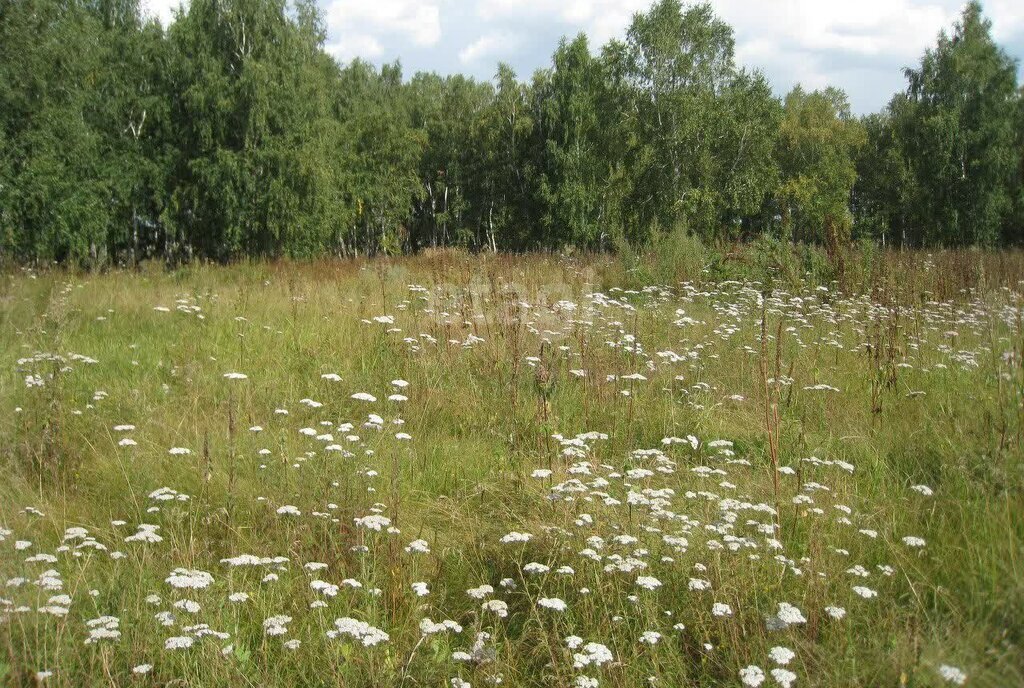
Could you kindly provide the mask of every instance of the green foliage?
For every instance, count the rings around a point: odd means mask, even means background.
[[[865,194],[878,183],[897,184],[899,190],[875,198],[883,214],[896,221],[904,240],[914,245],[993,245],[1019,236],[1019,230],[1010,223],[1015,198],[1020,192],[1019,162],[1020,104],[1014,61],[992,40],[990,22],[984,18],[978,2],[967,4],[952,35],[940,34],[936,47],[926,52],[918,69],[907,70],[908,90],[890,103],[887,122],[878,136],[885,141],[880,162],[886,170],[864,188]]]
[[[755,239],[767,232],[792,240],[825,244],[832,261],[842,256],[852,238],[914,246],[1020,243],[1024,225],[1024,104],[1012,60],[995,44],[978,4],[969,4],[951,36],[943,34],[884,112],[855,121],[841,90],[794,91],[780,102],[762,74],[735,64],[733,31],[708,5],[662,0],[634,16],[623,41],[611,40],[595,55],[585,35],[559,43],[549,67],[524,80],[503,64],[490,82],[423,72],[405,81],[399,63],[375,67],[359,59],[341,66],[324,50],[325,25],[315,0],[194,0],[166,29],[143,21],[137,0],[0,0],[0,252],[18,262],[58,261],[96,265],[158,257],[171,264],[194,259],[225,261],[247,256],[287,257],[397,253],[456,246],[479,250],[609,250],[622,243],[648,247],[684,231],[709,243]]]
[[[807,93],[798,86],[787,95],[777,148],[781,179],[777,202],[782,218],[783,233],[787,236],[806,241],[845,243],[849,237],[852,223],[849,210],[850,194],[856,178],[855,155],[865,139],[862,125],[851,117],[845,94],[835,89]]]

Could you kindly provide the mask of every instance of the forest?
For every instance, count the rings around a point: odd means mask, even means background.
[[[0,260],[7,263],[97,266],[155,259],[171,263],[259,258],[400,254],[436,247],[461,247],[474,251],[603,251],[645,243],[666,232],[682,232],[708,242],[741,242],[764,236],[827,247],[869,242],[892,247],[996,247],[1020,245],[1024,236],[1024,92],[1017,80],[1017,61],[995,42],[981,6],[973,2],[906,73],[906,87],[879,113],[856,117],[840,87],[776,94],[757,66],[736,64],[734,31],[708,5],[662,0],[634,17],[623,39],[595,47],[584,34],[560,41],[547,67],[526,78],[500,63],[491,82],[422,72],[407,77],[398,62],[378,68],[360,59],[341,65],[325,51],[325,23],[314,0],[192,0],[166,28],[143,14],[137,0],[0,0]]]

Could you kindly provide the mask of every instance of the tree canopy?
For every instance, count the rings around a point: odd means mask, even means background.
[[[863,238],[903,246],[1007,245],[1024,240],[1024,100],[1015,61],[995,42],[980,5],[973,3],[906,74],[907,85],[882,112],[857,119],[838,87],[807,91],[799,86],[780,99],[760,72],[736,64],[733,31],[708,5],[662,0],[635,16],[623,39],[595,47],[584,34],[560,41],[548,67],[527,77],[499,64],[491,81],[422,72],[407,78],[398,62],[378,68],[360,59],[341,65],[324,51],[325,25],[314,0],[192,0],[166,28],[143,18],[137,0],[0,0],[0,252],[10,260],[96,264],[156,257],[169,261],[404,252],[453,245],[479,250],[606,249],[621,241],[644,242],[663,232],[686,231],[709,241],[745,239],[768,233],[787,240],[840,244]]]

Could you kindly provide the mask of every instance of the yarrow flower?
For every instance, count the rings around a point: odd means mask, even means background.
[[[938,667],[938,674],[946,681],[958,685],[963,685],[967,679],[967,674],[961,669],[957,667],[949,665],[942,665]]]
[[[538,606],[555,611],[564,612],[567,608],[567,604],[559,598],[540,598],[538,601]]]
[[[504,544],[515,543],[524,543],[529,541],[533,537],[532,534],[526,533],[522,533],[513,531],[507,534],[500,539],[500,542]]]
[[[730,616],[733,614],[733,610],[728,604],[722,603],[714,603],[712,607],[712,614],[719,617]]]
[[[657,632],[653,631],[646,631],[640,635],[640,642],[645,644],[654,645],[658,643],[661,638],[661,634]]]
[[[580,652],[573,655],[574,662],[573,667],[579,669],[588,666],[600,666],[606,663],[613,661],[614,656],[608,647],[600,643],[590,642],[585,645]],[[570,636],[567,641],[576,637]],[[574,645],[570,645],[571,650]]]
[[[387,633],[364,622],[349,617],[335,618],[335,629],[327,632],[327,636],[333,640],[347,635],[360,641],[364,646],[369,647],[388,641],[390,637]]]
[[[171,575],[166,578],[165,582],[178,589],[204,589],[214,582],[213,574],[200,570],[192,570],[181,568],[177,568],[172,571]]]
[[[192,647],[194,643],[194,638],[190,636],[178,636],[167,638],[165,642],[165,649],[169,650],[188,649]]]
[[[787,665],[796,655],[792,650],[786,647],[776,646],[769,651],[769,656],[772,661],[780,665]]]
[[[762,684],[766,679],[764,672],[760,667],[754,665],[750,665],[738,671],[743,685],[752,688],[756,688]]]
[[[638,586],[647,590],[654,590],[662,586],[662,582],[657,578],[650,576],[641,576],[636,579],[636,583]]]
[[[783,668],[773,668],[770,673],[774,680],[783,688],[790,688],[796,680],[797,676],[794,672]]]

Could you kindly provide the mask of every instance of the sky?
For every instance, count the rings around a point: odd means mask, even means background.
[[[653,0],[319,0],[328,28],[327,50],[343,63],[357,56],[379,65],[399,58],[407,77],[418,71],[434,71],[442,74],[461,73],[483,79],[494,77],[498,61],[508,62],[524,80],[539,68],[548,67],[560,37],[586,32],[595,51],[610,38],[622,38],[634,12],[647,10]],[[779,96],[798,83],[811,89],[832,85],[846,90],[854,113],[863,114],[881,109],[894,93],[904,88],[903,68],[917,65],[924,50],[934,44],[939,31],[953,27],[964,2],[947,0],[711,0],[716,13],[735,29],[737,64],[763,71]],[[1024,57],[1024,0],[990,0],[984,4],[985,14],[992,20],[995,39],[1017,60]],[[142,0],[143,7],[166,24],[181,0]]]

